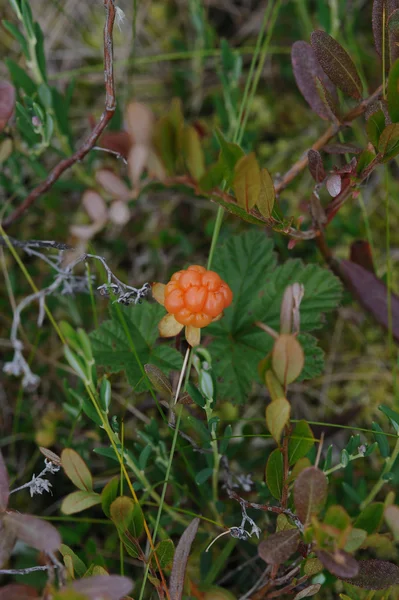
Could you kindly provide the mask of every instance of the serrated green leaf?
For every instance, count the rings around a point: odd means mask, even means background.
[[[253,381],[260,381],[257,371],[257,365],[272,349],[273,339],[265,333],[254,326],[254,321],[261,321],[278,331],[280,327],[280,307],[285,288],[293,282],[304,283],[305,291],[300,310],[302,332],[310,331],[322,327],[322,313],[334,309],[340,301],[342,288],[340,282],[331,272],[316,265],[304,265],[300,260],[290,260],[281,266],[276,266],[276,261],[271,240],[262,232],[253,230],[244,234],[230,238],[226,244],[217,249],[213,267],[232,289],[234,296],[232,306],[227,309],[223,318],[217,323],[210,325],[207,329],[214,337],[210,349],[213,361],[218,377],[218,392],[221,397],[232,399],[237,402],[244,402],[251,388]],[[305,364],[299,380],[320,375],[323,366],[322,351],[316,346],[316,340],[306,333],[302,333],[299,339],[305,353]]]
[[[118,313],[114,307],[111,311],[112,319],[101,324],[99,328],[90,334],[94,357],[98,365],[104,366],[108,371],[113,373],[125,371],[128,381],[136,393],[149,389],[148,381],[138,363],[132,350],[124,328],[119,319]],[[158,323],[164,314],[164,309],[158,305],[148,303],[142,306],[136,306],[129,308],[120,308],[127,325],[130,336],[134,344],[137,354],[142,366],[149,363],[153,364],[162,369],[163,373],[167,374],[173,369],[180,369],[182,365],[182,356],[177,350],[164,344],[155,346],[158,335]]]

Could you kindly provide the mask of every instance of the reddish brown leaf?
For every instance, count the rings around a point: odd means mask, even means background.
[[[125,118],[128,131],[134,144],[143,145],[147,146],[151,145],[155,120],[152,110],[145,104],[137,102],[132,102],[127,105],[125,113]]]
[[[60,466],[61,466],[61,458],[56,454],[47,448],[41,447],[39,447],[40,452],[51,462],[55,465]]]
[[[322,159],[320,153],[316,150],[312,149],[308,151],[308,167],[311,174],[315,181],[318,183],[322,182],[325,179],[326,175],[324,168]]]
[[[315,80],[316,89],[319,96],[327,111],[330,115],[330,119],[334,122],[339,122],[340,120],[339,109],[336,101],[330,93],[323,82],[320,77],[316,77]]]
[[[337,550],[335,553],[322,550],[317,550],[316,554],[319,559],[327,570],[334,575],[340,578],[355,578],[359,571],[359,563],[349,554],[341,550]]]
[[[61,539],[60,535],[53,525],[34,516],[22,514],[14,512],[7,512],[4,517],[4,524],[18,539],[24,542],[28,545],[41,551],[48,552],[52,552],[58,549],[61,543]]]
[[[350,584],[370,590],[376,590],[385,589],[399,584],[399,567],[391,562],[381,560],[371,559],[358,561],[359,570],[357,575],[348,576],[350,579],[340,576],[341,579],[345,579]]]
[[[0,600],[27,600],[30,598],[39,598],[37,591],[33,588],[29,586],[21,584],[10,584],[0,588]]]
[[[310,521],[312,515],[316,515],[321,509],[326,501],[328,485],[327,478],[323,472],[316,467],[309,467],[301,472],[295,481],[294,486],[294,499],[295,509],[298,516],[303,524],[307,525]]]
[[[298,87],[305,99],[316,114],[326,120],[331,120],[332,116],[331,111],[326,108],[325,104],[320,97],[317,90],[316,81],[317,76],[322,81],[325,87],[334,99],[337,99],[336,89],[334,85],[322,69],[311,46],[305,42],[298,41],[293,44],[291,54],[292,65],[295,78]]]
[[[267,564],[280,564],[286,561],[297,550],[300,537],[299,531],[295,528],[290,530],[280,531],[271,535],[265,540],[260,543],[258,547],[258,554]]]
[[[330,154],[359,154],[362,152],[362,148],[350,143],[337,143],[335,144],[329,144],[323,147],[323,151]]]
[[[181,600],[183,592],[184,583],[187,564],[191,547],[196,535],[200,521],[200,518],[195,518],[186,529],[180,539],[175,551],[169,586],[170,597],[174,600]]]
[[[389,28],[388,25],[389,20],[395,10],[399,9],[399,0],[374,0],[372,11],[372,26],[375,45],[377,52],[381,58],[382,52],[383,29],[385,23],[385,46],[386,68],[389,69],[389,65],[393,63],[399,56],[399,49],[397,45],[399,42],[399,36],[394,28]]]
[[[387,292],[386,285],[373,274],[359,265],[347,260],[341,260],[339,264],[339,270],[348,287],[365,310],[371,314],[379,324],[388,330],[388,315]],[[392,293],[391,296],[392,321],[392,331],[394,339],[399,341],[399,297]]]
[[[311,44],[317,58],[322,68],[334,84],[347,94],[355,98],[360,100],[362,96],[362,84],[356,68],[351,58],[341,45],[337,41],[324,31],[316,30],[311,34]]]
[[[8,504],[9,492],[9,482],[7,469],[0,449],[0,512],[6,509]]]
[[[111,131],[103,134],[101,138],[99,143],[100,147],[116,152],[122,156],[127,159],[130,149],[132,145],[132,141],[130,136],[128,132],[122,131],[115,132]]]
[[[15,102],[15,89],[9,82],[5,81],[0,81],[0,132],[4,129],[8,121],[12,115],[14,110]]]
[[[0,520],[0,568],[2,568],[7,562],[11,554],[16,541],[16,538],[14,534],[10,529],[6,527],[2,520]]]
[[[361,240],[357,240],[351,244],[350,255],[350,261],[355,263],[359,265],[370,272],[374,274],[375,272],[373,261],[372,251],[370,245],[367,241]]]

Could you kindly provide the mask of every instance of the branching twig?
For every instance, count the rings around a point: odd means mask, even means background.
[[[33,373],[23,355],[23,343],[18,337],[18,331],[21,321],[21,312],[34,301],[38,301],[39,305],[38,326],[42,325],[44,318],[44,310],[46,297],[56,293],[63,295],[73,295],[77,293],[89,293],[93,280],[89,280],[87,275],[75,275],[73,271],[77,265],[90,259],[100,260],[107,274],[107,282],[97,288],[101,295],[108,296],[113,293],[116,297],[116,302],[126,305],[140,303],[151,288],[147,282],[140,288],[129,286],[120,281],[113,273],[103,257],[91,254],[82,254],[65,267],[61,266],[64,255],[64,249],[70,247],[54,242],[48,242],[32,241],[18,244],[16,240],[11,240],[12,244],[21,248],[27,253],[43,260],[53,268],[56,272],[54,280],[49,286],[31,294],[22,300],[15,308],[10,337],[11,344],[14,350],[13,360],[4,365],[3,370],[8,374],[19,377],[23,375],[22,385],[25,389],[32,390],[36,389],[40,381],[39,377]],[[57,256],[48,257],[32,248],[58,248]]]
[[[22,575],[29,574],[36,571],[46,571],[50,570],[54,568],[54,565],[48,565],[46,566],[37,566],[21,569],[16,569],[0,570],[0,575]]]
[[[342,125],[331,125],[311,147],[314,150],[320,150],[341,130],[351,122],[366,112],[367,108],[380,99],[382,95],[382,86],[379,86],[371,95],[360,103],[353,109],[343,116],[342,121]],[[276,184],[275,187],[276,194],[278,194],[286,188],[290,182],[298,176],[308,165],[308,150],[302,155],[302,156],[285,174]]]
[[[272,512],[276,514],[284,514],[290,518],[296,526],[301,533],[303,533],[304,527],[298,516],[294,514],[291,510],[282,507],[267,505],[269,504],[264,505],[248,501],[240,497],[238,494],[231,490],[228,490],[229,497],[237,501],[242,505],[246,507],[265,512]]]
[[[62,173],[84,158],[94,146],[114,114],[116,106],[113,69],[113,30],[116,12],[116,9],[114,0],[104,0],[104,4],[106,11],[106,20],[104,28],[104,68],[106,97],[105,102],[105,108],[98,122],[95,126],[87,139],[83,144],[73,155],[68,158],[64,159],[55,166],[44,181],[34,188],[17,209],[2,223],[3,228],[7,228],[15,221],[43,194],[49,190],[60,177]]]

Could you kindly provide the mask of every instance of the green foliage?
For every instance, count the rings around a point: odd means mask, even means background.
[[[103,366],[109,374],[125,371],[129,383],[134,389],[138,393],[149,389],[149,382],[140,365],[150,363],[160,368],[167,374],[173,369],[181,369],[182,361],[181,356],[176,350],[165,344],[156,344],[158,337],[157,325],[165,311],[159,305],[146,303],[146,305],[128,308],[111,308],[111,319],[101,324],[99,328],[90,334],[95,359],[98,365]]]
[[[330,272],[315,265],[304,266],[299,260],[289,260],[283,265],[277,267],[272,242],[260,231],[251,231],[242,235],[232,238],[217,250],[215,258],[214,268],[230,286],[234,294],[234,302],[220,322],[208,327],[214,338],[210,350],[218,375],[218,388],[220,396],[241,403],[245,402],[254,380],[258,379],[257,366],[272,348],[273,342],[271,337],[255,327],[254,322],[260,321],[275,329],[279,330],[280,307],[283,294],[287,285],[296,282],[302,283],[305,287],[305,295],[301,304],[301,332],[311,331],[322,326],[322,314],[337,307],[341,296],[341,284]],[[314,338],[307,334],[299,338],[305,353],[305,367],[300,379],[316,377],[322,372],[321,350],[316,347]]]

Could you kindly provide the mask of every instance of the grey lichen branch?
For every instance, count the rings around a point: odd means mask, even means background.
[[[36,494],[43,494],[43,492],[51,493],[50,489],[52,486],[51,482],[47,479],[44,478],[45,475],[50,474],[55,474],[60,470],[60,466],[55,464],[46,458],[44,459],[45,467],[42,471],[38,476],[33,475],[31,481],[30,481],[23,485],[10,491],[10,494],[12,494],[27,488],[29,488],[31,497],[32,497]]]
[[[81,263],[85,263],[90,259],[100,261],[107,274],[107,282],[101,285],[97,289],[102,296],[115,296],[115,302],[125,305],[141,303],[142,299],[146,297],[150,289],[150,285],[146,283],[140,288],[133,287],[123,283],[115,276],[103,257],[97,255],[85,253],[72,260],[69,264],[63,266],[65,250],[71,250],[69,246],[55,242],[45,242],[32,240],[27,242],[20,242],[11,238],[8,238],[12,245],[21,249],[30,256],[34,256],[42,260],[55,271],[54,281],[48,286],[29,295],[18,304],[14,312],[10,337],[10,341],[14,351],[14,355],[12,361],[6,363],[3,368],[4,373],[18,377],[23,376],[22,383],[23,388],[29,391],[34,391],[40,383],[40,378],[32,372],[30,367],[23,355],[23,343],[18,337],[18,332],[21,322],[21,314],[24,309],[36,300],[39,304],[38,327],[42,326],[45,314],[45,298],[53,294],[68,295],[73,295],[77,293],[89,293],[94,282],[94,276],[89,277],[87,273],[83,275],[76,275],[73,271]],[[49,250],[54,249],[58,251],[52,256],[41,253],[39,249]],[[5,243],[5,239],[0,236],[1,244]]]

